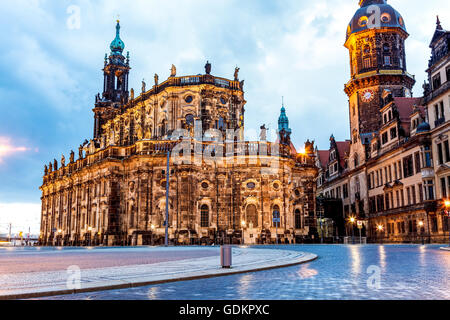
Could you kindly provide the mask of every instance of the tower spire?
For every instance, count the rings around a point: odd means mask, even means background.
[[[436,29],[439,30],[443,30],[443,28],[442,28],[440,20],[438,15],[437,14]]]

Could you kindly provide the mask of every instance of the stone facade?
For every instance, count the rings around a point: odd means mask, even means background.
[[[349,99],[351,141],[345,142],[332,142],[329,150],[316,150],[317,162],[319,169],[318,194],[327,199],[338,200],[343,207],[342,211],[346,222],[346,236],[356,232],[356,225],[350,221],[363,221],[363,233],[368,236],[370,241],[409,242],[445,242],[448,238],[448,220],[444,204],[448,196],[450,180],[446,162],[450,161],[450,154],[447,138],[448,104],[450,100],[448,84],[449,78],[448,32],[444,31],[439,23],[431,44],[432,56],[428,72],[430,84],[425,84],[425,97],[415,98],[410,97],[415,78],[407,73],[404,43],[408,36],[402,16],[383,0],[361,0],[361,6],[348,26],[346,46],[349,50],[351,65],[351,80],[344,86]],[[367,26],[367,9],[375,5],[379,10],[381,26]],[[337,155],[342,165],[336,170],[332,154],[337,143],[349,143],[348,153]],[[349,191],[348,195],[337,191],[345,186]]]
[[[177,76],[176,67],[172,66],[170,78],[160,83],[158,74],[154,78],[154,84],[149,90],[143,81],[140,96],[135,97],[133,88],[128,92],[129,55],[125,58],[122,54],[124,47],[119,35],[120,26],[118,22],[116,38],[111,45],[111,56],[105,57],[104,78],[104,93],[97,95],[94,111],[94,137],[80,146],[77,161],[72,151],[67,165],[63,156],[59,168],[56,159],[46,167],[41,188],[42,194],[41,243],[45,245],[140,245],[159,244],[164,241],[166,222],[166,206],[168,206],[168,236],[171,244],[243,243],[273,243],[278,238],[283,244],[312,238],[315,234],[315,199],[317,170],[314,164],[313,143],[306,142],[304,153],[298,153],[290,141],[287,118],[283,106],[277,142],[267,142],[265,127],[261,127],[261,140],[254,142],[243,141],[245,104],[243,81],[239,81],[239,69],[235,69],[234,80],[212,76],[210,62],[205,65],[205,75]],[[279,222],[272,221],[275,214],[281,218]]]

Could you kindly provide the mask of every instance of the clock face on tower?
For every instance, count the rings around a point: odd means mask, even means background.
[[[365,89],[367,90],[362,91],[361,98],[363,102],[371,102],[374,98],[375,95],[374,94],[373,90],[369,89]]]

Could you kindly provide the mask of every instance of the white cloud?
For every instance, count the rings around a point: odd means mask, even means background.
[[[0,203],[0,234],[8,234],[9,230],[9,223],[12,227],[12,234],[16,234],[19,232],[28,233],[29,227],[31,231],[31,234],[35,235],[39,234],[40,228],[40,219],[41,205],[38,203]]]
[[[2,163],[5,158],[21,152],[24,152],[29,150],[28,148],[21,146],[15,146],[13,142],[12,143],[11,138],[5,137],[0,136],[0,163]]]

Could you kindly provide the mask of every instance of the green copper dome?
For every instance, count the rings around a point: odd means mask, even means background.
[[[120,24],[118,19],[116,27],[116,36],[114,40],[112,42],[110,46],[111,51],[112,55],[122,55],[123,49],[124,51],[125,46],[124,42],[120,39]]]
[[[290,128],[289,127],[289,122],[288,118],[286,114],[286,110],[284,106],[284,104],[281,109],[280,118],[279,116],[278,123],[278,131],[281,132],[284,128],[285,132],[290,133],[292,132]]]

